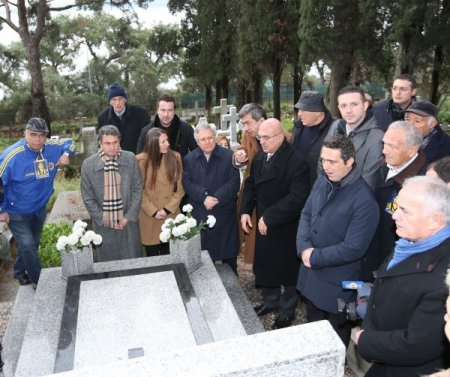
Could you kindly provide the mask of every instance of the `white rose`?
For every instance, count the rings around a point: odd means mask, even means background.
[[[83,220],[79,220],[75,221],[75,222],[73,226],[73,230],[78,229],[83,229],[83,230],[87,227],[87,223],[82,221]]]
[[[72,246],[76,245],[79,239],[79,237],[75,234],[72,233],[72,234],[68,236],[68,244]]]
[[[84,235],[85,230],[82,228],[75,228],[74,230],[73,228],[72,234],[79,238]]]
[[[171,233],[170,230],[167,229],[161,232],[159,237],[161,241],[161,242],[165,243],[169,241]]]
[[[94,239],[96,235],[95,231],[89,230],[84,234],[84,237],[90,242],[92,242]]]
[[[94,245],[100,245],[102,242],[102,236],[98,234],[95,234],[95,235],[92,241]]]
[[[181,226],[177,226],[172,229],[172,234],[176,237],[178,237],[182,235],[183,234],[183,230]]]
[[[175,217],[174,222],[176,224],[180,223],[186,220],[186,216],[182,214],[179,214]]]
[[[60,236],[58,239],[56,246],[56,247],[58,251],[62,251],[66,249],[65,248],[68,242],[68,237],[66,236]]]
[[[195,218],[189,218],[186,220],[186,224],[190,230],[191,229],[194,228],[197,224],[197,222]]]
[[[214,227],[214,226],[216,222],[216,218],[212,215],[208,215],[206,222],[209,227],[210,228]]]
[[[193,208],[194,207],[190,204],[187,204],[183,206],[182,209],[183,212],[188,213],[192,212]]]
[[[84,246],[88,246],[91,242],[91,240],[90,240],[85,236],[87,235],[83,235],[80,239],[81,244]]]

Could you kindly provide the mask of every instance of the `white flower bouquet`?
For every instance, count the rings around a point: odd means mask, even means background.
[[[91,230],[86,230],[87,226],[87,223],[77,219],[72,228],[72,233],[67,236],[60,236],[57,242],[56,247],[58,251],[74,252],[78,250],[82,250],[84,246],[85,247],[91,245],[89,244],[100,245],[102,242],[102,236],[98,234]]]
[[[195,218],[193,218],[191,213],[193,209],[192,205],[188,204],[182,207],[182,211],[186,214],[179,214],[173,219],[166,219],[164,223],[161,227],[160,240],[165,243],[171,240],[187,240],[192,238],[195,236],[200,234],[201,230],[207,227],[211,228],[216,224],[216,219],[213,215],[208,215],[206,222],[202,221],[198,224]]]

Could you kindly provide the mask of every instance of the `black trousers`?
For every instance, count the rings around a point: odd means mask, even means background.
[[[268,308],[278,308],[280,312],[280,315],[294,316],[298,301],[298,295],[295,286],[287,286],[281,287],[260,287],[264,304]]]
[[[347,349],[350,340],[351,332],[352,327],[353,323],[349,321],[341,325],[339,322],[338,315],[336,314],[324,311],[316,307],[310,300],[306,299],[307,315],[307,322],[313,322],[323,320],[328,320],[337,334],[341,339]]]

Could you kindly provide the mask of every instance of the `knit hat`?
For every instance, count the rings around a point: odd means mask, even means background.
[[[49,130],[46,123],[44,119],[40,118],[30,118],[26,126],[26,129],[29,130],[37,132],[47,133],[50,131]]]
[[[422,116],[429,117],[429,116],[433,117],[437,119],[438,111],[438,107],[436,106],[432,103],[427,101],[421,100],[419,101],[415,101],[403,112],[406,113],[410,112]]]
[[[120,83],[115,82],[111,84],[108,89],[108,102],[112,100],[111,99],[118,96],[122,97],[127,98],[127,96],[124,87],[119,84]]]
[[[294,107],[301,110],[313,112],[326,112],[327,110],[324,103],[322,94],[316,91],[303,91],[299,100]]]

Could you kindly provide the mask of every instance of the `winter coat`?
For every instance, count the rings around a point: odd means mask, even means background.
[[[405,179],[411,177],[418,175],[422,175],[426,174],[427,162],[424,154],[420,149],[417,158],[405,169],[395,176],[385,181],[390,168],[384,163],[379,171],[379,184],[375,194],[377,198],[380,216],[380,220],[377,229],[365,258],[362,279],[365,281],[374,281],[373,272],[376,271],[392,251],[395,245],[397,239],[395,223],[392,218],[392,214],[396,209],[395,199],[399,192]]]
[[[166,167],[163,159],[157,173],[155,186],[150,189],[148,186],[150,183],[152,172],[150,164],[147,173],[147,179],[148,185],[144,184],[144,189],[142,195],[141,209],[139,215],[139,222],[141,241],[142,245],[156,245],[160,243],[159,236],[161,232],[161,227],[165,220],[157,220],[154,216],[158,210],[163,208],[171,212],[166,218],[175,218],[180,212],[179,207],[182,199],[185,193],[182,184],[182,170],[178,172],[177,179],[174,184],[170,184],[166,175]],[[141,153],[135,157],[138,159],[142,180],[144,180],[144,171],[147,158],[145,154]],[[175,152],[177,157],[180,161],[181,166],[181,158],[179,154]]]
[[[306,203],[301,215],[297,236],[297,248],[300,259],[302,251],[308,248],[314,248],[310,258],[311,267],[307,268],[302,262],[300,270],[297,288],[302,295],[308,299],[318,308],[324,311],[337,314],[337,297],[347,302],[354,298],[354,291],[343,291],[341,283],[345,280],[359,280],[361,273],[363,259],[377,226],[379,214],[375,196],[357,170],[353,169],[341,182],[330,182],[322,173],[318,178]]]
[[[305,156],[301,153],[299,144],[302,136],[303,131],[306,127],[302,124],[301,120],[297,120],[292,131],[292,138],[291,143],[294,148],[299,151],[301,156],[305,159],[309,167],[310,177],[310,182],[311,188],[317,178],[318,168],[318,164],[323,143],[324,140],[328,133],[331,126],[333,122],[333,119],[329,111],[325,111],[325,117],[321,123],[314,127],[318,127],[319,131],[315,138],[311,143],[307,155]]]
[[[447,156],[450,156],[450,136],[442,130],[439,124],[434,127],[435,133],[431,137],[426,146],[422,145],[422,149],[425,154],[427,159],[429,163],[431,163],[440,159]]]
[[[261,149],[255,156],[251,165],[250,175],[245,182],[242,201],[239,213],[251,215],[256,206],[256,223],[252,223],[254,228],[258,228],[258,222],[262,216],[268,229],[267,235],[263,236],[256,229],[256,237],[255,256],[253,268],[256,285],[269,287],[286,286],[295,286],[300,262],[297,256],[295,241],[299,217],[309,191],[309,171],[306,163],[285,139],[277,152],[270,159],[267,167],[263,172],[261,171],[267,155]]]
[[[379,128],[375,118],[372,116],[371,112],[367,112],[364,121],[357,128],[350,132],[348,136],[352,141],[355,147],[356,153],[356,169],[361,175],[370,187],[374,190],[376,189],[378,173],[383,157],[382,151],[383,147],[382,141],[384,133],[382,129]],[[325,141],[329,140],[334,136],[339,135],[346,136],[346,124],[345,120],[341,119],[335,121],[332,125]]]
[[[136,153],[137,144],[142,129],[150,123],[150,117],[147,110],[139,106],[127,103],[126,106],[126,110],[121,119],[115,114],[113,107],[110,107],[102,111],[98,116],[97,133],[102,126],[107,125],[112,125],[117,126],[121,134],[121,149],[135,153]]]
[[[404,110],[398,104],[394,103],[392,99],[387,99],[374,104],[373,109],[374,116],[376,120],[379,127],[384,131],[386,131],[390,124],[395,121],[404,120]],[[413,96],[412,102],[408,106],[408,108],[415,99]]]
[[[203,250],[208,250],[213,260],[220,260],[232,258],[237,256],[239,248],[238,227],[236,215],[236,201],[240,183],[239,171],[232,166],[232,151],[217,145],[207,161],[203,152],[198,148],[188,154],[184,158],[183,186],[187,196],[185,201],[193,206],[192,216],[199,222],[206,220],[208,215],[213,215],[217,221],[214,227],[206,229],[201,233],[201,245]],[[207,210],[203,203],[207,195],[217,198],[219,202],[211,211]]]
[[[182,120],[175,114],[173,119],[169,128],[174,127],[175,129],[175,140],[173,143],[169,135],[170,148],[180,154],[182,158],[187,154],[197,148],[197,143],[194,137],[194,131],[192,127],[187,123]],[[140,134],[139,139],[137,146],[137,153],[142,153],[144,149],[146,136],[149,130],[154,127],[158,127],[168,132],[168,128],[162,126],[157,114],[152,122],[152,123],[148,125],[143,128]]]
[[[96,247],[97,255],[99,262],[140,257],[142,256],[139,232],[138,217],[140,208],[142,191],[142,184],[139,172],[138,162],[134,154],[123,150],[118,160],[121,179],[121,193],[123,204],[123,209],[124,217],[130,221],[123,231],[109,228],[103,226],[103,210],[102,210],[104,195],[104,164],[98,154],[89,157],[83,162],[81,170],[81,192],[84,203],[91,217],[94,231],[102,235],[103,241],[100,247]]]
[[[374,364],[365,376],[372,377],[415,377],[424,376],[449,366],[450,345],[444,334],[444,324],[445,304],[448,294],[448,288],[445,283],[446,272],[450,262],[450,237],[435,248],[413,255],[386,271],[390,258],[380,268],[371,293],[362,327],[364,331],[359,338],[358,351],[362,357]]]

